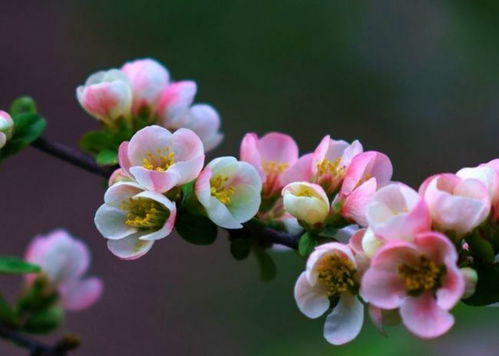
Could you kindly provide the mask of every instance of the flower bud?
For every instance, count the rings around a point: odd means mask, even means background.
[[[477,272],[473,269],[469,267],[465,267],[460,269],[460,271],[464,279],[465,283],[465,290],[463,295],[463,299],[469,298],[470,297],[475,293],[476,285],[478,280],[478,276]]]
[[[101,71],[94,74],[89,77],[84,85],[77,88],[77,96],[78,100],[84,109],[91,115],[109,125],[116,119],[129,117],[132,103],[132,93],[129,81],[122,71],[116,69],[112,69],[107,71]]]
[[[314,225],[322,224],[327,218],[330,209],[328,197],[322,187],[316,184],[304,182],[295,182],[287,185],[282,191],[284,207],[286,211],[297,218],[301,222],[314,227]]]
[[[14,127],[14,123],[12,119],[9,114],[5,112],[0,110],[0,149],[2,148],[13,135]]]

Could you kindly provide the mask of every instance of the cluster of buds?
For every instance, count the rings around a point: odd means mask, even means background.
[[[173,131],[183,128],[188,128],[195,132],[202,140],[205,151],[211,150],[221,142],[223,135],[219,132],[220,124],[220,119],[216,110],[208,104],[193,104],[197,89],[196,83],[192,81],[171,82],[169,72],[163,65],[152,59],[140,59],[125,64],[119,69],[112,69],[95,73],[88,78],[84,85],[77,88],[77,97],[81,105],[88,113],[104,123],[104,125],[112,130],[117,130],[122,125],[128,126],[133,132],[147,125],[156,124]]]
[[[242,227],[241,223],[248,221],[257,213],[260,203],[261,179],[254,167],[233,157],[220,157],[213,160],[204,167],[205,155],[201,139],[191,130],[182,127],[173,133],[163,127],[152,125],[138,131],[129,142],[123,142],[119,149],[119,161],[120,167],[111,177],[109,182],[110,186],[104,195],[104,203],[98,210],[95,217],[96,226],[103,236],[108,239],[108,247],[112,253],[123,259],[136,259],[148,252],[156,240],[162,239],[170,234],[175,226],[178,210],[186,210],[188,205],[186,201],[190,200],[190,212],[206,215],[213,223],[224,228],[237,229]],[[189,186],[194,192],[188,200],[186,192]]]
[[[299,278],[295,287],[295,297],[300,310],[310,318],[316,318],[332,308],[332,313],[327,317],[324,335],[331,344],[342,344],[355,338],[360,331],[363,321],[363,306],[368,305],[371,318],[376,326],[382,330],[384,324],[392,323],[396,319],[405,325],[410,332],[421,338],[435,338],[447,332],[455,322],[450,310],[461,300],[469,301],[473,304],[483,303],[483,299],[473,301],[478,275],[474,268],[492,268],[495,257],[499,252],[497,229],[499,190],[499,159],[476,167],[460,169],[457,173],[437,174],[426,179],[417,192],[403,183],[385,181],[377,190],[360,197],[364,208],[360,210],[363,216],[353,218],[360,228],[347,241],[326,243],[318,245],[309,256],[306,269]],[[315,198],[324,215],[327,194],[316,186],[302,182],[304,195],[309,199]],[[346,205],[341,195],[342,187],[337,200],[343,203],[337,211],[342,212]],[[294,194],[296,187],[292,185],[284,189],[284,194]],[[309,229],[313,229],[316,220],[306,222]],[[296,198],[289,203],[296,205]],[[297,209],[289,208],[291,214]],[[348,182],[345,176],[343,186]]]

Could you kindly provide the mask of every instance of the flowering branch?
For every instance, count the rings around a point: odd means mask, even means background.
[[[79,342],[75,337],[67,336],[54,345],[48,345],[33,339],[14,330],[0,323],[0,337],[9,340],[18,345],[29,350],[31,356],[62,356],[67,355],[67,351],[74,349],[78,346]]]

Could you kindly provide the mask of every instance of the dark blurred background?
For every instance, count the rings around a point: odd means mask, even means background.
[[[263,133],[277,129],[294,135],[304,153],[312,149],[326,133],[349,140],[360,138],[365,148],[383,151],[393,159],[396,178],[416,187],[427,175],[477,164],[498,156],[499,102],[499,3],[495,0],[412,1],[386,0],[373,1],[159,0],[0,1],[0,107],[6,109],[13,98],[28,93],[37,99],[40,112],[50,121],[45,136],[76,147],[80,134],[99,125],[82,111],[75,98],[75,88],[96,70],[118,66],[130,59],[151,56],[166,64],[174,79],[194,79],[200,87],[197,102],[210,102],[221,112],[226,140],[214,154],[237,154],[240,139],[248,130]],[[388,329],[389,337],[380,336],[367,321],[361,336],[347,347],[331,347],[322,337],[323,320],[308,320],[297,311],[291,290],[304,263],[293,253],[276,254],[279,272],[276,282],[260,283],[254,259],[238,262],[231,258],[223,235],[213,247],[194,247],[173,236],[159,241],[149,254],[135,262],[121,262],[107,251],[104,240],[93,227],[93,214],[102,201],[101,179],[29,148],[3,164],[0,171],[1,253],[21,255],[32,236],[62,226],[89,243],[94,258],[90,273],[102,277],[107,285],[102,300],[90,310],[68,314],[64,331],[80,333],[84,344],[74,355],[417,355],[499,355],[499,313],[498,309],[460,307],[457,312],[457,324],[449,334],[430,343],[417,340],[400,327]],[[20,286],[20,278],[1,278],[1,290],[13,299]],[[20,349],[0,342],[0,355],[25,355]]]

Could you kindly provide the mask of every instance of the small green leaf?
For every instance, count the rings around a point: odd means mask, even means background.
[[[476,286],[475,293],[470,297],[462,301],[466,304],[476,306],[482,306],[494,303],[499,302],[499,265],[489,264],[481,264],[472,266],[476,271],[478,275],[478,280]]]
[[[111,150],[116,149],[116,145],[110,132],[103,130],[97,131],[91,131],[84,134],[80,140],[80,148],[88,152],[96,154],[101,151],[107,149]]]
[[[22,328],[24,332],[42,334],[48,333],[56,329],[62,322],[64,318],[64,313],[61,308],[56,306],[51,307],[31,314],[26,320]]]
[[[193,244],[200,245],[207,245],[211,244],[216,240],[218,231],[217,226],[206,217],[205,216],[190,214],[185,212],[178,215],[175,228],[179,235],[185,240]]]
[[[12,326],[16,325],[17,321],[17,319],[16,314],[14,310],[8,303],[4,298],[4,297],[0,295],[0,320],[1,322],[6,324]]]
[[[34,99],[28,96],[23,96],[14,100],[11,105],[10,110],[10,115],[13,116],[24,113],[37,113],[36,103],[35,103]]]
[[[469,245],[470,249],[472,255],[482,262],[490,262],[494,261],[495,255],[493,247],[491,243],[485,239],[481,237],[479,232],[475,231],[474,233],[466,237],[466,241]]]
[[[23,113],[13,116],[13,120],[15,125],[15,128],[13,140],[22,140],[29,144],[39,138],[42,134],[46,127],[46,120],[40,116],[34,113]]]
[[[35,273],[40,272],[40,267],[26,262],[16,257],[8,256],[2,256],[0,259],[0,273],[7,274],[20,274]]]
[[[248,239],[233,239],[231,242],[230,247],[230,251],[233,257],[237,260],[242,260],[248,257],[251,251],[252,242]]]
[[[313,250],[317,244],[316,240],[315,235],[309,232],[306,232],[300,237],[298,249],[301,256],[308,256]]]
[[[277,269],[275,264],[271,256],[267,253],[265,249],[256,246],[253,250],[255,255],[256,256],[260,271],[260,278],[264,281],[270,281],[274,279],[277,273]]]
[[[118,163],[118,161],[117,152],[113,150],[105,149],[101,151],[96,155],[96,162],[100,165],[113,165]]]
[[[328,225],[320,232],[320,236],[330,238],[334,238],[337,236],[338,232],[339,229]]]

